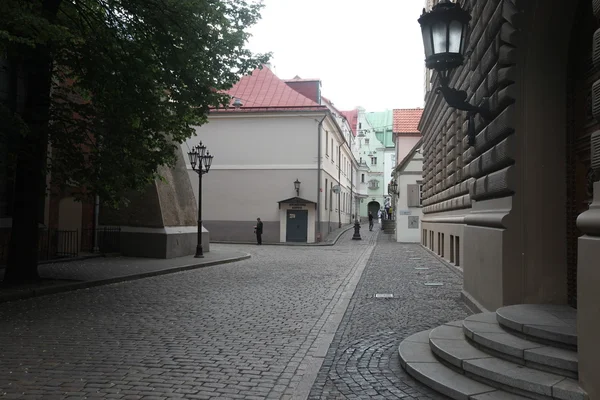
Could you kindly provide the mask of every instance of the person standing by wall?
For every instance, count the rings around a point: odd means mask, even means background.
[[[260,219],[261,218],[257,218],[257,225],[253,228],[255,228],[255,232],[257,240],[257,245],[261,245],[262,243],[263,223]]]

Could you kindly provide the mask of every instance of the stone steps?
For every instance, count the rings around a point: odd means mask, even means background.
[[[470,317],[462,321],[451,322],[431,330],[412,335],[400,344],[399,351],[401,363],[410,375],[441,393],[455,399],[534,399],[587,400],[588,396],[579,386],[577,379],[577,355],[574,351],[528,340],[514,335],[499,324],[496,313],[482,313]]]
[[[429,347],[429,331],[424,331],[408,337],[400,345],[399,350],[401,365],[413,377],[433,389],[455,400],[524,400],[527,398],[506,392],[476,381],[446,366],[436,359]]]
[[[522,365],[576,379],[578,375],[578,360],[576,351],[546,345],[513,335],[498,324],[495,313],[484,313],[470,316],[462,322],[463,331],[468,340],[478,348],[503,359]]]
[[[558,305],[545,305],[533,304],[531,305],[521,305],[509,306],[501,308],[496,311],[496,317],[499,324],[506,328],[524,336],[530,340],[559,347],[577,350],[576,310],[568,306]]]

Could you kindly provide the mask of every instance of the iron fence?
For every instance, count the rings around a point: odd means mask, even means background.
[[[116,253],[120,252],[120,235],[121,229],[118,227],[103,227],[95,230],[97,237],[98,251],[101,253]],[[81,251],[84,252],[94,252],[94,229],[84,229],[82,232]]]
[[[79,230],[70,231],[66,230],[46,229],[40,232],[38,243],[38,260],[41,261],[51,260],[61,258],[77,257],[79,253]]]
[[[85,229],[81,231],[81,236],[79,230],[67,230],[45,229],[40,231],[38,243],[38,261],[45,261],[63,258],[69,258],[78,257],[80,252],[94,252],[94,229]],[[97,235],[98,251],[101,253],[120,253],[120,233],[121,229],[118,227],[104,227],[96,229]],[[6,265],[10,239],[10,232],[0,233],[0,265]]]

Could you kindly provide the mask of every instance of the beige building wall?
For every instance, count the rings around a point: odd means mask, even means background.
[[[420,153],[415,153],[410,161],[403,170],[398,172],[395,177],[398,187],[398,196],[396,196],[396,202],[394,206],[394,212],[396,220],[396,238],[397,242],[408,243],[419,243],[421,239],[422,211],[422,206],[409,205],[409,185],[417,185],[422,179],[421,175],[423,163],[423,159]]]
[[[211,115],[208,123],[196,129],[197,134],[181,146],[185,152],[202,140],[214,157],[210,173],[203,175],[202,207],[203,223],[210,233],[212,241],[255,241],[254,229],[256,218],[260,217],[264,225],[263,241],[268,242],[279,242],[285,233],[281,231],[281,210],[278,202],[295,197],[294,182],[297,178],[301,183],[299,197],[316,203],[318,199],[317,165],[318,125],[325,115],[278,113],[251,114]],[[198,177],[187,160],[187,169],[196,199],[198,199]],[[314,241],[315,225],[311,226],[309,217],[309,231],[314,232],[308,237]]]

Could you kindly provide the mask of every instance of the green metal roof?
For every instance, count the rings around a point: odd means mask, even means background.
[[[372,112],[366,113],[366,117],[368,121],[375,131],[377,139],[387,147],[395,147],[393,136],[393,110],[387,110],[380,112]]]

